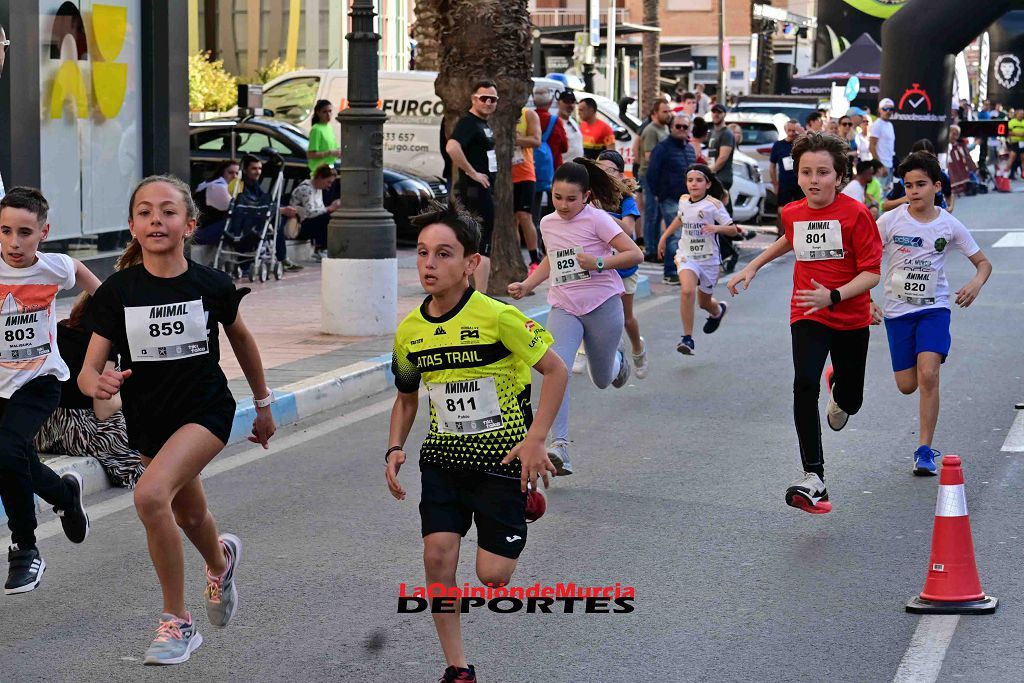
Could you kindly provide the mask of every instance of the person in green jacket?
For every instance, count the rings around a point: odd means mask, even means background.
[[[331,123],[333,115],[333,107],[330,100],[318,100],[314,108],[313,124],[310,131],[307,158],[311,176],[319,166],[326,164],[333,167],[338,163],[341,152]]]

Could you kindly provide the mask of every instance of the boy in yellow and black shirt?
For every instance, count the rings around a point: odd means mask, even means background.
[[[455,587],[460,542],[475,518],[478,534],[477,573],[482,584],[502,585],[509,582],[526,539],[527,484],[536,496],[541,478],[546,483],[555,469],[546,455],[545,440],[563,396],[568,376],[565,366],[549,347],[553,340],[547,330],[514,308],[473,290],[467,281],[479,263],[479,228],[471,218],[455,209],[438,208],[416,219],[421,228],[417,248],[417,266],[422,286],[429,295],[420,307],[409,314],[396,331],[392,367],[398,392],[392,413],[386,475],[390,493],[400,501],[407,495],[396,479],[406,456],[403,446],[415,420],[419,401],[418,391],[421,380],[429,393],[431,426],[420,452],[422,495],[420,506],[427,583]],[[432,614],[448,661],[443,681],[476,681],[475,672],[465,659],[457,611]],[[532,415],[530,398],[531,366],[544,376],[537,416]]]

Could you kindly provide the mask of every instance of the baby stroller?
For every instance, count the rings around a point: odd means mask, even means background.
[[[284,177],[284,159],[271,148],[265,148],[261,151],[268,157],[267,166],[276,167],[276,175],[269,194],[260,188],[255,192],[245,189],[232,202],[226,224],[214,258],[213,267],[224,271],[236,279],[247,276],[250,281],[266,282],[272,274],[277,281],[283,276],[283,265],[276,257],[276,238],[280,225],[280,206]]]

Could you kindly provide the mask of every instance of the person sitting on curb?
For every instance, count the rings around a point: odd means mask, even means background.
[[[327,255],[327,229],[331,214],[340,208],[342,200],[336,199],[325,206],[323,196],[324,191],[331,187],[337,177],[337,173],[333,167],[327,164],[322,164],[315,171],[312,178],[301,183],[293,190],[290,200],[290,206],[281,208],[281,214],[300,223],[293,239],[312,240],[314,244],[314,260],[320,261]],[[289,229],[283,231],[288,238]]]
[[[121,396],[117,394],[106,400],[91,398],[82,394],[75,381],[62,382],[60,403],[52,415],[42,426],[35,439],[35,450],[52,454],[95,458],[103,468],[111,485],[133,489],[144,470],[138,451],[129,446],[125,419],[121,409]],[[66,319],[57,323],[57,343],[61,356],[68,366],[72,377],[76,377],[81,371],[91,334],[86,324],[91,297],[84,293],[78,299]],[[114,369],[116,356],[107,362],[106,368]]]

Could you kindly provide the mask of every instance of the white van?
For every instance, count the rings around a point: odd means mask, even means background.
[[[394,72],[380,71],[378,82],[381,107],[388,118],[384,125],[384,163],[428,176],[441,176],[443,171],[443,161],[440,150],[440,131],[444,105],[433,89],[437,73],[428,71]],[[307,69],[286,73],[264,85],[263,100],[264,107],[273,111],[275,118],[291,123],[308,133],[311,126],[313,109],[318,99],[330,100],[338,111],[347,105],[347,71],[338,69]],[[557,91],[565,87],[556,80],[533,78],[535,85],[543,84]]]

